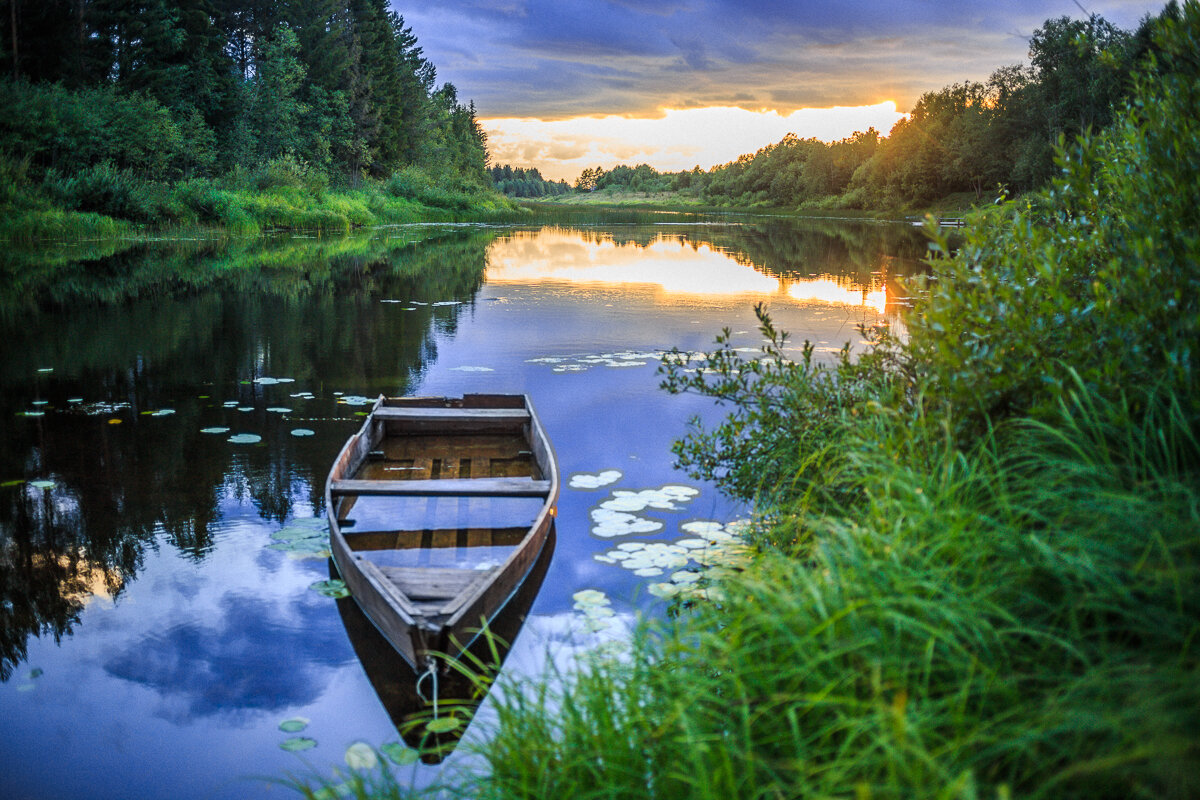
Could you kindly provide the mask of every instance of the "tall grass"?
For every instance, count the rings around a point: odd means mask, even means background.
[[[1019,421],[996,431],[970,453],[932,442],[922,459],[897,464],[887,443],[863,441],[858,466],[867,503],[839,514],[807,515],[803,506],[782,509],[810,532],[812,544],[799,554],[765,553],[754,567],[724,584],[726,599],[645,633],[627,663],[595,663],[565,687],[503,696],[498,734],[485,750],[492,772],[475,790],[483,798],[1077,797],[1082,798],[1185,798],[1200,795],[1200,669],[1194,642],[1200,627],[1200,521],[1195,469],[1200,453],[1191,426],[1168,396],[1146,434],[1114,440],[1105,421],[1121,409],[1097,409],[1081,396],[1065,413],[1063,428]]]

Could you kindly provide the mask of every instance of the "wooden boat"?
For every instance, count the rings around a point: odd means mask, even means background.
[[[488,636],[480,636],[462,653],[453,668],[440,675],[437,683],[415,674],[350,597],[337,600],[337,606],[349,640],[374,691],[405,744],[418,751],[420,760],[427,764],[439,764],[453,751],[468,729],[479,706],[483,702],[521,629],[546,575],[555,548],[555,533],[553,523],[538,559],[512,599],[488,621]],[[430,730],[431,720],[452,718],[457,725]]]
[[[466,395],[461,398],[379,398],[359,431],[347,441],[329,473],[325,489],[332,558],[353,599],[385,638],[419,674],[436,669],[436,653],[452,659],[462,652],[519,588],[542,550],[556,510],[560,479],[551,445],[526,395]]]

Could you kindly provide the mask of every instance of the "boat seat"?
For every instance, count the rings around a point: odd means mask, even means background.
[[[340,480],[331,482],[330,491],[333,496],[355,495],[360,496],[403,496],[514,497],[546,497],[550,491],[550,481],[527,478],[504,477],[500,478],[468,478],[400,480]]]
[[[474,584],[490,579],[494,569],[483,570],[471,569],[419,567],[379,567],[381,573],[412,601],[446,601],[457,597]]]

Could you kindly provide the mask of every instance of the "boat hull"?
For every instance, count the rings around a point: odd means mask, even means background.
[[[354,601],[389,643],[420,674],[459,656],[516,593],[542,552],[554,519],[558,493],[558,471],[552,448],[527,397],[518,395],[468,395],[461,398],[379,398],[360,431],[349,439],[332,467],[325,489],[332,558]],[[528,526],[496,528],[442,528],[435,522],[402,525],[402,530],[358,532],[348,514],[365,498],[380,498],[401,508],[417,503],[443,502],[471,508],[509,503],[519,498],[540,502]],[[425,562],[452,552],[470,554],[477,545],[505,554],[500,564],[472,569],[422,565],[388,566],[387,555]],[[439,459],[420,454],[425,447],[436,453],[453,453],[453,457]],[[380,477],[381,470],[395,470],[405,478]]]

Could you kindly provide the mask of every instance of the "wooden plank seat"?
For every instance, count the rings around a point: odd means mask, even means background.
[[[455,529],[441,529],[435,530],[421,529],[382,531],[344,532],[344,536],[351,549],[355,551],[402,550],[415,549],[436,549],[466,547],[509,547],[520,544],[528,528],[520,527],[503,528]]]
[[[457,597],[474,584],[489,580],[494,569],[484,570],[449,568],[411,567],[379,567],[382,574],[410,599],[416,601],[441,601],[450,600]]]
[[[401,496],[450,497],[545,497],[551,492],[551,481],[508,477],[504,478],[472,478],[397,480],[337,480],[330,483],[331,494],[335,496]]]
[[[386,421],[407,421],[434,422],[440,425],[450,425],[467,422],[500,422],[521,423],[528,422],[531,418],[529,411],[523,408],[430,408],[383,406],[376,409],[372,414],[373,418]]]

